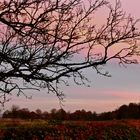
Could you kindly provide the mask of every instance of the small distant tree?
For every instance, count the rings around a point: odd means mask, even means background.
[[[38,109],[34,112],[37,114],[38,118],[42,118],[42,113],[41,109]]]
[[[120,106],[117,112],[117,119],[128,119],[129,117],[128,106],[127,105],[124,105]]]
[[[57,118],[55,119],[60,120],[66,120],[67,113],[66,115],[65,109],[64,111],[61,107],[61,109],[57,110],[56,114]]]
[[[27,96],[24,91],[26,89],[32,89],[39,90],[43,88],[47,88],[49,92],[53,92],[61,101],[64,95],[58,87],[63,83],[68,85],[69,78],[73,78],[74,82],[79,85],[86,84],[87,78],[82,73],[84,69],[91,68],[101,74],[109,77],[108,73],[102,73],[99,66],[103,66],[109,61],[116,58],[120,64],[128,64],[137,63],[137,60],[132,57],[139,54],[139,48],[137,44],[140,34],[136,26],[138,20],[133,19],[130,15],[128,17],[122,10],[120,1],[116,0],[116,4],[113,8],[106,0],[33,0],[1,0],[0,3],[0,89],[1,93],[0,95],[2,104],[10,99],[6,98],[13,93],[17,93],[17,95],[23,94]],[[106,8],[107,17],[106,18],[101,26],[95,21],[100,18],[96,14],[102,8]],[[114,53],[111,53],[112,49]]]
[[[51,114],[46,111],[45,110],[42,114],[42,118],[48,120],[49,120],[51,115],[49,115]]]
[[[17,118],[18,114],[17,111],[18,113],[19,107],[18,105],[12,105],[11,110],[11,118]]]

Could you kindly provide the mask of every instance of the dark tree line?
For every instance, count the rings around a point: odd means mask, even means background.
[[[101,113],[98,117],[99,120],[105,120],[120,119],[140,119],[140,103],[136,104],[137,103],[131,103],[128,105],[123,105],[119,107],[119,108],[114,111],[107,112]]]
[[[96,120],[105,120],[122,119],[140,119],[140,102],[139,104],[133,103],[128,104],[130,105],[123,105],[119,107],[119,108],[114,111],[106,112],[98,114],[96,112],[86,111],[84,109],[80,110],[75,110],[77,111],[73,112],[74,113],[68,112],[64,111],[66,110],[60,109],[59,110],[53,109],[49,112],[45,111],[43,112],[39,109],[38,109],[35,111],[29,111],[29,109],[28,108],[24,108],[20,109],[19,107],[15,106],[12,107],[11,110],[6,110],[3,114],[3,118],[12,118],[29,119],[37,119],[54,120],[89,120],[87,121]]]
[[[38,109],[35,111],[29,111],[29,109],[27,108],[23,108],[21,109],[17,106],[12,106],[11,110],[6,110],[3,114],[3,118],[12,118],[29,119],[38,119],[55,120],[95,120],[96,118],[96,113],[94,112],[82,110],[77,110],[74,112],[72,113],[64,111],[66,110],[61,109],[55,110],[57,109],[53,109],[49,112],[45,111],[43,112],[39,109]]]

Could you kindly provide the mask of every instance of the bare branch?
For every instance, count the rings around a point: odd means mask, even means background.
[[[39,90],[43,88],[47,88],[48,92],[52,92],[61,100],[63,100],[63,94],[59,89],[62,82],[68,85],[69,78],[73,77],[74,82],[79,85],[87,83],[88,79],[83,75],[82,70],[90,67],[101,75],[110,76],[108,73],[101,73],[99,66],[102,66],[113,59],[117,59],[122,65],[136,63],[138,61],[132,57],[140,55],[138,44],[140,34],[136,26],[139,20],[135,20],[129,15],[127,16],[122,10],[120,1],[116,0],[116,4],[113,8],[106,0],[90,0],[87,2],[80,0],[58,0],[54,1],[38,0],[26,0],[22,1],[16,0],[2,1],[0,4],[0,86],[1,96],[4,100],[4,102],[7,101],[6,96],[16,92],[17,95],[24,94],[24,89],[32,89]],[[104,6],[109,12],[106,21],[100,28],[94,22],[96,12]]]

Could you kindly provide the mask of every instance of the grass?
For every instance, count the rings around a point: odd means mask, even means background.
[[[139,140],[140,138],[140,120],[133,120],[113,121],[104,121],[100,122],[88,121],[62,121],[50,120],[52,121],[36,120],[32,121],[30,120],[26,121],[22,120],[11,120],[3,119],[1,120],[0,121],[0,139],[3,140]]]

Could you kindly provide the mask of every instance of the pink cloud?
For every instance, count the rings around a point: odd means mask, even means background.
[[[135,103],[139,102],[140,97],[140,93],[138,92],[134,92],[123,90],[115,90],[88,88],[80,87],[82,88],[73,88],[67,87],[69,88],[65,89],[66,96],[65,100],[63,104],[64,104],[63,108],[67,111],[71,111],[72,112],[76,110],[83,109],[88,110],[95,111],[98,113],[106,111],[111,111],[116,109],[120,106],[124,104],[128,104],[131,102],[135,102]],[[18,105],[22,108],[28,108],[31,110],[35,110],[38,108],[39,108],[44,111],[46,110],[49,111],[53,108],[59,109],[60,107],[60,105],[58,99],[54,96],[49,95],[40,93],[39,96],[35,96],[34,94],[33,99],[29,100],[26,99],[22,97],[23,98],[18,98],[14,97],[13,100],[6,104],[5,109],[10,108],[13,104]]]
[[[99,98],[102,99],[106,99],[106,97],[109,101],[111,98],[114,99],[112,98],[117,99],[136,99],[140,98],[140,93],[135,91],[133,92],[129,90],[128,91],[123,89],[124,90],[118,89],[119,90],[114,89],[116,90],[110,89],[98,89],[93,87],[87,88],[86,87],[72,88],[68,87],[65,91],[65,92],[67,96],[66,97],[74,99],[72,98],[79,98],[77,99],[83,98],[88,99],[86,98],[95,99]]]

